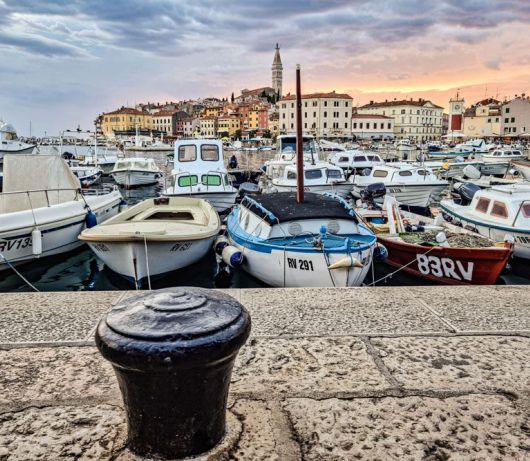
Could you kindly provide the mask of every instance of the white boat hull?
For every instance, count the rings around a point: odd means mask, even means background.
[[[311,192],[319,194],[330,193],[335,194],[343,198],[345,198],[352,190],[352,184],[345,182],[346,183],[334,184],[328,184],[318,185],[304,186],[304,191]],[[281,185],[273,182],[270,192],[296,192],[297,188],[296,186],[285,185]]]
[[[517,163],[513,165],[514,167],[521,175],[525,180],[530,181],[530,164],[527,164]]]
[[[328,265],[332,264],[347,256],[341,253],[330,253],[327,260],[323,253],[307,253],[292,251],[273,250],[269,253],[260,252],[240,245],[230,238],[231,244],[244,253],[243,269],[256,278],[273,287],[349,287],[360,286],[364,280],[370,268],[372,255],[372,248],[362,251],[361,255],[357,254],[354,256],[365,263],[362,268],[354,267],[335,269],[328,269]]]
[[[36,147],[32,145],[28,146],[23,144],[20,148],[16,148],[15,146],[11,149],[4,149],[0,148],[0,161],[3,160],[4,155],[9,154],[32,154]]]
[[[230,210],[234,206],[237,195],[237,190],[233,191],[221,192],[197,192],[177,194],[166,191],[162,195],[169,196],[191,197],[193,198],[202,199],[210,203],[215,209],[219,214],[224,213]]]
[[[35,221],[34,220],[32,210],[4,214],[0,216],[0,252],[5,258],[0,257],[0,271],[9,268],[5,259],[11,263],[16,264],[67,252],[79,247],[82,243],[77,237],[86,226],[85,222],[86,212],[84,200],[79,200],[74,202],[69,202],[47,208],[39,208],[34,210]],[[85,196],[85,199],[97,217],[98,222],[103,222],[118,213],[122,196],[116,191],[103,196]],[[42,235],[42,253],[38,255],[33,255],[32,238],[32,232],[35,228],[35,222]]]
[[[486,223],[480,223],[470,219],[466,219],[466,217],[454,212],[446,206],[442,206],[443,212],[451,216],[451,223],[459,225],[498,242],[502,242],[507,235],[511,235],[515,240],[514,251],[515,256],[526,259],[530,259],[530,233],[522,233],[507,229],[501,229],[491,226]]]
[[[210,249],[216,236],[199,240],[188,240],[164,242],[147,240],[145,244],[143,240],[132,242],[87,242],[92,250],[110,269],[133,282],[137,280],[141,283],[145,278],[158,276],[186,267],[198,261],[205,256]]]
[[[153,185],[158,183],[161,176],[160,172],[132,171],[121,171],[111,173],[112,178],[114,179],[116,183],[122,186],[127,187],[133,187],[142,186]]]
[[[392,195],[402,205],[421,207],[425,208],[432,202],[438,200],[442,192],[447,188],[447,184],[442,184],[438,185],[385,185],[387,194]],[[354,198],[360,198],[362,190],[363,190],[367,187],[355,185],[353,191]],[[383,198],[377,198],[376,203],[383,203]]]

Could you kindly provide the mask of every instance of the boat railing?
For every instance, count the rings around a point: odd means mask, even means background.
[[[511,227],[515,227],[515,225],[520,215],[522,210],[525,205],[530,204],[530,200],[523,200],[520,205],[518,210],[513,221],[511,225]]]

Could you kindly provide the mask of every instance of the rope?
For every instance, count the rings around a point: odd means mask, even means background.
[[[146,236],[144,233],[144,245],[146,262],[146,266],[148,282],[148,286],[150,291],[152,290],[151,284],[150,273],[148,257],[148,252],[147,245]]]
[[[39,290],[24,277],[11,263],[1,252],[0,256],[7,265],[24,281],[27,285],[31,287],[34,291],[39,292]]]
[[[406,264],[402,266],[393,272],[367,285],[368,286],[374,286],[379,282],[391,277],[405,268],[417,261],[418,260],[414,259],[413,260]],[[433,249],[440,247],[433,246],[426,252],[421,255],[425,255],[429,254]]]

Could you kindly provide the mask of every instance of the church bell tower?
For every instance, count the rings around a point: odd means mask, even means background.
[[[272,87],[280,98],[282,97],[282,93],[283,67],[281,60],[280,54],[280,50],[278,44],[276,44],[275,53],[272,66]]]

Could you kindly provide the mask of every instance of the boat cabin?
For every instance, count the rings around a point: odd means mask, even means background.
[[[363,172],[363,174],[350,177],[356,183],[368,184],[376,182],[381,182],[385,184],[414,184],[437,180],[437,178],[430,168],[412,166],[404,164],[395,163],[391,165],[382,165],[376,166],[369,172]]]
[[[127,170],[130,171],[146,171],[159,172],[160,170],[153,159],[147,158],[134,157],[132,158],[126,158],[118,159],[116,162],[113,170],[114,172]]]
[[[296,135],[279,135],[277,142],[277,146],[278,160],[287,160],[291,161],[295,159],[296,155]],[[316,161],[320,150],[318,145],[313,136],[303,135],[303,147],[304,159],[311,160],[312,156]]]
[[[217,190],[222,191],[232,189],[232,182],[224,163],[222,141],[218,140],[202,139],[204,140],[181,140],[175,142],[174,157],[174,167],[172,171],[168,186],[175,194],[179,191],[194,191],[201,190],[208,191]]]
[[[518,227],[526,229],[530,228],[530,185],[516,184],[518,185],[500,186],[494,186],[489,189],[484,189],[476,192],[470,205],[470,212],[480,221],[484,221],[501,224],[508,227]]]
[[[520,150],[508,149],[496,149],[488,155],[488,157],[492,157],[497,159],[504,158],[507,160],[517,159],[521,159],[526,157],[525,156]]]
[[[371,170],[375,166],[384,165],[383,159],[376,153],[368,151],[356,150],[351,150],[353,151],[339,152],[334,154],[329,158],[330,163],[340,167],[345,170],[353,171],[359,173],[367,168]]]
[[[319,185],[328,183],[341,182],[346,180],[343,170],[339,167],[328,163],[318,162],[314,164],[305,163],[303,168],[304,172],[304,186]],[[297,174],[297,165],[292,163],[287,163],[282,166],[278,164],[276,170],[272,170],[278,175],[272,178],[274,184],[296,184]]]

